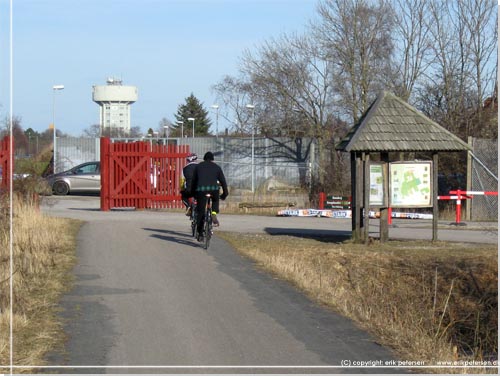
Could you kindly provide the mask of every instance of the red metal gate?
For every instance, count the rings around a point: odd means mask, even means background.
[[[139,209],[154,208],[183,208],[180,192],[180,183],[182,175],[182,169],[186,163],[186,157],[189,153],[189,145],[153,145],[150,141],[127,142],[111,142],[109,138],[101,138],[100,148],[101,158],[101,210],[107,211],[113,208],[135,207]]]
[[[0,142],[0,190],[5,190],[9,189],[10,185],[10,179],[12,178],[12,174],[10,170],[11,166],[11,160],[13,157],[13,146],[11,142],[10,136],[5,136]]]

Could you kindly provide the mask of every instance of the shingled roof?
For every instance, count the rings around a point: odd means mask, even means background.
[[[453,134],[418,111],[403,100],[388,92],[382,92],[367,110],[358,123],[354,125],[346,137],[336,146],[337,150],[349,152],[354,151],[374,152],[409,151],[462,151],[471,149],[469,145]]]

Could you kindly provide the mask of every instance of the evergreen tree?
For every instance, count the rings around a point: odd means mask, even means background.
[[[176,115],[174,115],[177,123],[173,124],[174,131],[171,135],[181,136],[181,128],[183,124],[183,132],[184,136],[193,137],[193,121],[188,118],[194,118],[194,136],[205,136],[209,135],[209,129],[211,125],[211,121],[208,117],[208,111],[203,108],[203,104],[191,92],[191,95],[185,99],[185,104],[179,105]]]

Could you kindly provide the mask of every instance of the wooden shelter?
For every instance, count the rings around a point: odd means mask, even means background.
[[[375,205],[370,205],[370,168],[372,164],[370,157],[375,153],[380,153],[379,164],[384,170],[384,203],[378,205],[376,209],[380,209],[380,238],[382,242],[388,239],[388,208],[392,206],[389,197],[389,181],[388,177],[389,155],[396,155],[400,162],[402,152],[427,152],[432,160],[431,183],[431,200],[430,205],[433,209],[433,227],[432,239],[437,240],[438,203],[437,198],[438,186],[438,152],[457,152],[471,150],[469,145],[441,126],[433,121],[401,99],[388,92],[382,92],[371,105],[343,140],[336,146],[337,150],[351,153],[352,227],[354,241],[368,241],[369,235],[369,209]]]

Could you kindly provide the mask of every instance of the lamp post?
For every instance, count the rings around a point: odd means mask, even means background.
[[[213,108],[216,110],[216,138],[218,138],[218,125],[219,109],[219,105],[215,104],[210,107]]]
[[[184,137],[183,130],[183,121],[176,121],[176,123],[181,125],[181,139],[185,138]]]
[[[254,160],[255,138],[254,133],[255,127],[255,106],[251,104],[247,104],[245,108],[252,110],[252,134],[251,155],[251,189],[253,193],[255,190],[255,169]]]
[[[191,117],[186,120],[191,121],[192,121],[192,138],[194,138],[195,130],[194,125],[195,127],[195,118]]]
[[[53,120],[52,124],[53,132],[53,173],[56,173],[56,137],[55,116],[55,101],[56,91],[64,89],[64,85],[54,85],[53,88]]]
[[[169,131],[169,127],[168,125],[164,125],[164,137],[166,137],[166,143],[168,146]]]

